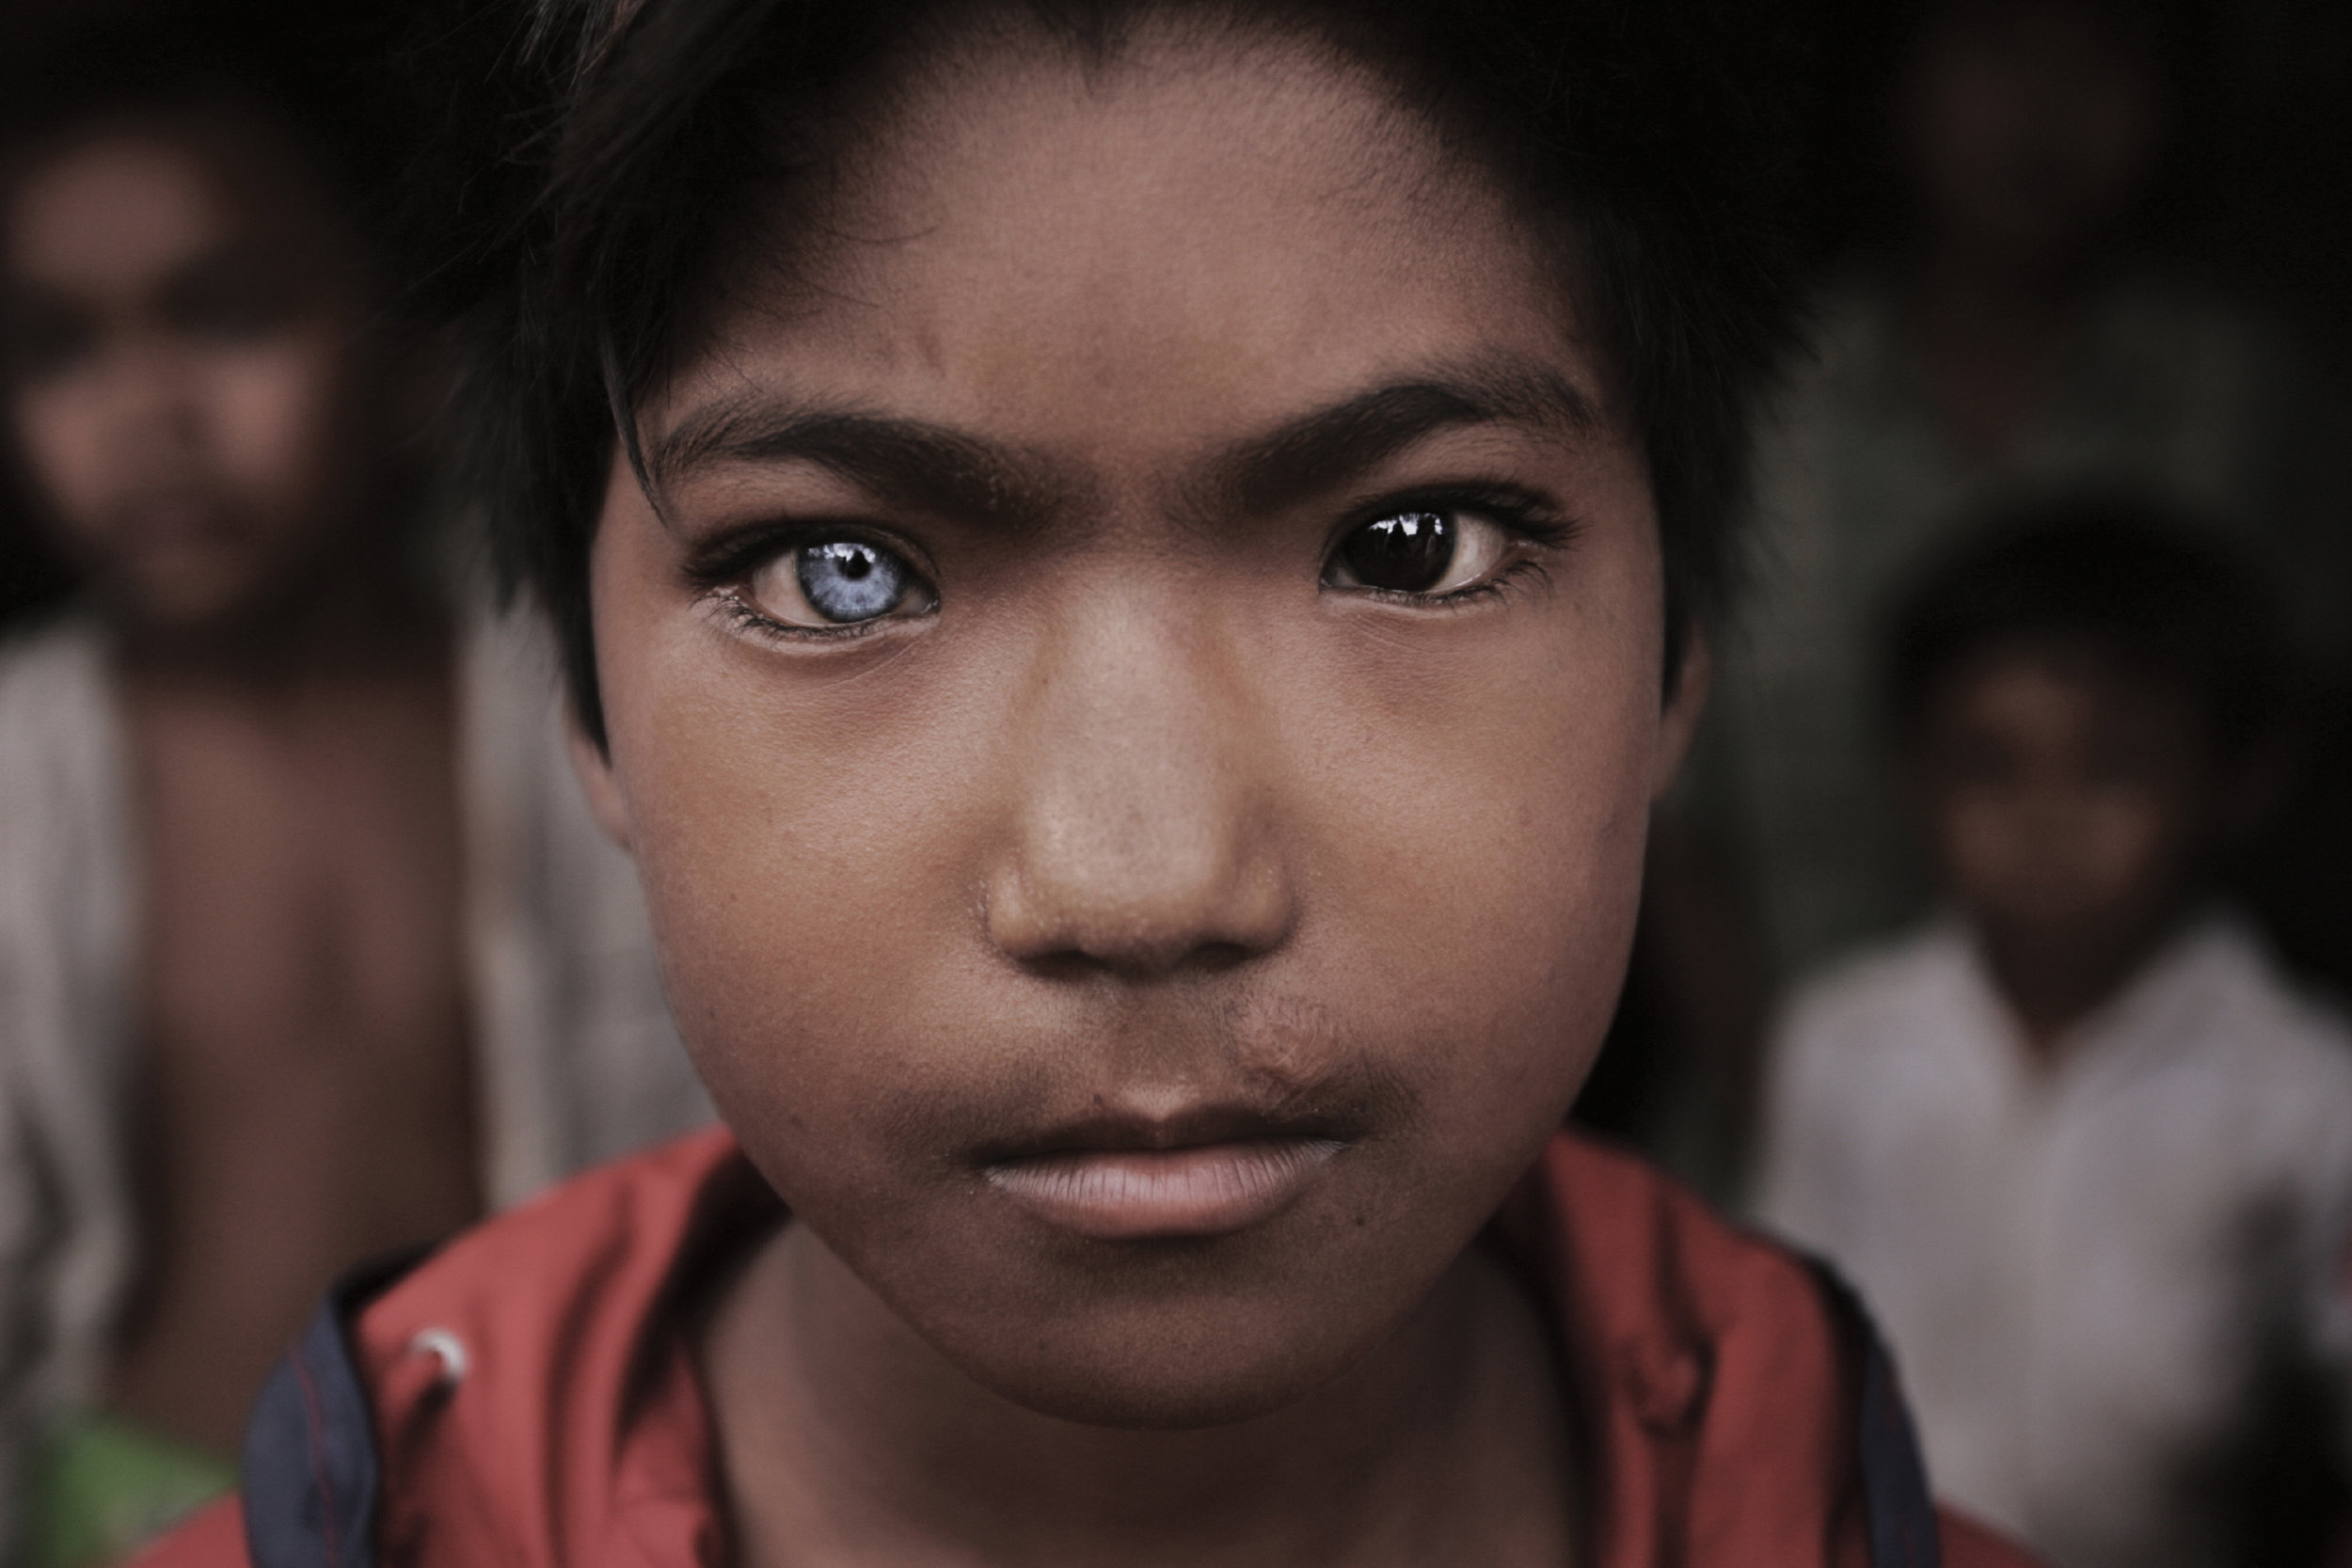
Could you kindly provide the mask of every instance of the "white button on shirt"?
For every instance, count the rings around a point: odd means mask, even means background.
[[[2352,1318],[2341,1284],[2346,1235],[2352,1231],[2352,1035],[2339,1019],[2294,994],[2244,927],[2218,916],[2189,928],[2046,1063],[2030,1055],[1963,931],[1948,924],[1841,969],[1800,993],[1774,1044],[1758,1205],[1768,1224],[1836,1262],[1866,1296],[1896,1353],[1939,1495],[2027,1542],[2060,1568],[2159,1568],[2217,1561],[2215,1471],[2227,1458],[2267,1333],[2284,1333],[2332,1368],[2352,1361]]]

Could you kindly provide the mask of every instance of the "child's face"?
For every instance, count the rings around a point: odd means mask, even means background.
[[[1263,49],[1245,64],[1142,45],[1137,57],[1093,77],[1051,63],[969,60],[935,77],[853,168],[796,284],[741,281],[702,352],[642,417],[661,513],[616,459],[593,559],[594,614],[612,752],[590,784],[643,867],[677,1018],[726,1118],[801,1219],[909,1324],[982,1383],[1036,1407],[1121,1424],[1200,1422],[1278,1405],[1328,1378],[1391,1331],[1467,1244],[1558,1124],[1601,1037],[1628,952],[1648,806],[1677,761],[1697,684],[1661,712],[1661,567],[1647,481],[1546,259],[1498,193],[1331,66]]]
[[[2216,784],[2204,725],[2188,693],[2131,673],[2088,648],[2027,644],[1997,650],[1951,677],[1932,705],[1917,743],[1918,776],[1934,849],[1951,894],[1975,922],[2007,940],[2030,943],[2052,960],[2070,953],[2103,958],[2158,928],[2181,897],[2217,823]]]
[[[0,281],[6,285],[7,388],[13,436],[51,517],[127,614],[160,626],[199,626],[236,617],[293,585],[357,506],[369,477],[362,441],[374,370],[364,344],[368,293],[350,233],[261,131],[226,119],[120,126],[86,135],[32,163],[8,187],[0,219]]]

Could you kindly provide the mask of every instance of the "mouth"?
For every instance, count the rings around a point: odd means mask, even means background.
[[[1263,1222],[1299,1199],[1350,1141],[1328,1127],[1300,1123],[1285,1125],[1256,1117],[1202,1117],[1168,1123],[1111,1121],[1077,1127],[990,1160],[981,1166],[986,1182],[1054,1227],[1090,1240],[1112,1241],[1213,1237],[1240,1231]]]
[[[216,503],[198,496],[174,494],[141,497],[119,511],[125,541],[137,548],[167,551],[211,547],[231,538],[236,532],[227,513]]]

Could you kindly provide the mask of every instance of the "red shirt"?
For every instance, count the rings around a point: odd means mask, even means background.
[[[429,1563],[435,1568],[686,1568],[729,1561],[709,1418],[682,1325],[681,1296],[781,1210],[728,1133],[714,1130],[589,1174],[475,1229],[368,1300],[324,1315],[264,1393],[248,1444],[244,1496],[201,1515],[141,1560],[148,1568],[336,1568]],[[2031,1568],[1990,1535],[1931,1512],[1891,1372],[1857,1308],[1802,1259],[1719,1222],[1698,1201],[1637,1162],[1563,1133],[1497,1220],[1498,1237],[1549,1294],[1591,1466],[1588,1561],[1600,1568]]]

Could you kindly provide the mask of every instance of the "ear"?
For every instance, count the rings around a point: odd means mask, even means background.
[[[607,752],[589,738],[575,719],[567,720],[566,732],[570,759],[594,818],[610,839],[625,851],[631,851],[631,834],[628,807]]]
[[[1662,797],[1673,784],[1687,755],[1711,689],[1712,672],[1711,648],[1703,632],[1693,626],[1687,636],[1676,687],[1664,705],[1660,725],[1651,790],[1653,800]]]

